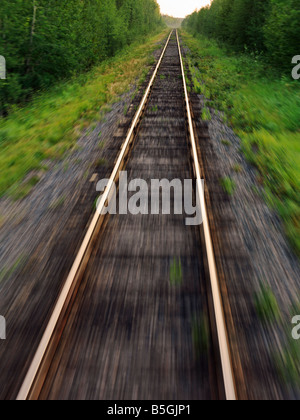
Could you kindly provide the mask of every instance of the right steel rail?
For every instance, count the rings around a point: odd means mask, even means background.
[[[199,161],[193,125],[189,99],[185,77],[184,67],[182,57],[180,44],[178,35],[178,31],[176,31],[177,40],[180,59],[182,72],[182,76],[184,88],[187,113],[191,144],[192,148],[192,153],[195,166],[197,182],[197,192],[199,196],[203,222],[203,227],[210,277],[213,299],[219,345],[220,354],[222,366],[222,370],[226,396],[227,400],[237,400],[237,397],[231,359],[226,325],[219,283],[216,266],[214,253],[207,211]]]

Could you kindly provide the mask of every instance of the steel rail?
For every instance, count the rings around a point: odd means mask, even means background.
[[[66,302],[68,299],[73,289],[75,280],[81,268],[81,266],[93,237],[106,203],[109,198],[113,186],[119,174],[122,163],[127,155],[128,149],[134,135],[135,129],[138,124],[157,74],[171,37],[173,31],[171,31],[156,67],[151,78],[138,110],[133,120],[116,163],[113,170],[106,188],[97,206],[97,210],[93,218],[70,271],[64,286],[53,311],[50,319],[31,364],[17,396],[17,400],[27,400],[29,396],[34,383],[52,338]]]
[[[193,124],[188,92],[185,78],[185,74],[181,50],[177,29],[176,34],[181,66],[186,105],[193,159],[195,165],[197,184],[197,189],[200,201],[200,206],[202,214],[205,243],[207,254],[208,264],[213,298],[219,345],[225,390],[227,400],[237,400],[237,397],[229,346],[228,337],[224,313],[218,277],[217,272],[214,252],[207,211],[199,161]]]
[[[25,400],[29,398],[33,386],[48,349],[58,323],[68,300],[74,289],[74,284],[80,271],[95,233],[107,201],[109,199],[112,189],[118,177],[123,163],[127,155],[129,147],[135,134],[135,130],[141,118],[143,111],[146,106],[155,79],[171,37],[173,31],[171,31],[165,46],[150,81],[137,112],[133,120],[106,188],[98,203],[97,210],[92,220],[57,302],[29,369],[23,382],[16,400]],[[177,41],[180,60],[188,120],[193,159],[195,166],[197,182],[197,191],[199,195],[202,215],[205,241],[215,313],[224,384],[226,396],[228,400],[237,400],[234,377],[232,367],[227,333],[223,307],[214,254],[206,206],[195,137],[189,100],[179,39],[177,30],[176,32]]]

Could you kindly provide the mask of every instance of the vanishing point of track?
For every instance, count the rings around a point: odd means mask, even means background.
[[[235,401],[236,393],[223,309],[205,201],[197,147],[179,39],[177,31],[172,31],[167,41],[120,152],[108,184],[73,265],[17,398],[21,400],[28,399],[132,399],[169,400],[226,398]],[[128,215],[102,216],[101,212],[111,195],[114,184],[118,181],[120,172],[126,169],[129,180],[139,178],[149,181],[153,179],[195,179],[195,192],[200,200],[203,222],[202,226],[185,226],[183,215]],[[205,355],[198,350],[199,322],[209,318],[208,351]],[[170,284],[170,267],[173,261],[181,261],[183,281],[181,285]]]

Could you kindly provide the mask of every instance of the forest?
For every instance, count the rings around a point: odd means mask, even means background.
[[[205,98],[206,104],[203,113],[203,119],[211,120],[214,110],[223,111],[225,120],[234,130],[241,140],[241,149],[247,160],[257,170],[259,183],[264,186],[263,196],[271,208],[277,211],[284,223],[285,231],[296,253],[300,256],[300,203],[299,199],[300,183],[299,139],[300,107],[299,63],[300,45],[300,0],[213,0],[209,6],[187,17],[183,23],[185,41],[189,49],[188,60],[195,90]],[[231,174],[227,181],[229,188],[235,175]],[[231,148],[231,142],[224,141]]]
[[[180,28],[184,19],[185,18],[178,18],[171,16],[166,15],[162,15],[163,20],[168,27],[175,28]]]
[[[154,31],[163,25],[159,7],[155,0],[5,0],[1,0],[0,17],[0,56],[5,57],[7,69],[7,80],[0,82],[0,115],[5,116],[13,104],[18,104],[27,101],[34,92],[45,89],[54,84],[59,80],[68,78],[75,74],[88,70],[94,65],[111,56],[134,41],[138,37],[142,37]]]
[[[248,51],[257,55],[262,54],[268,59],[270,63],[283,71],[291,69],[291,61],[294,56],[299,54],[300,34],[299,24],[300,20],[300,4],[299,0],[213,0],[211,5],[196,12],[191,15],[184,21],[183,26],[194,35],[198,33],[217,40],[228,45],[232,49],[238,51]]]

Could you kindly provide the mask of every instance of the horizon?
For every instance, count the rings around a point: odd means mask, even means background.
[[[210,4],[210,0],[186,0],[183,2],[180,0],[157,0],[161,10],[161,14],[170,16],[176,18],[184,18],[192,13],[196,10],[199,10],[204,7]]]

